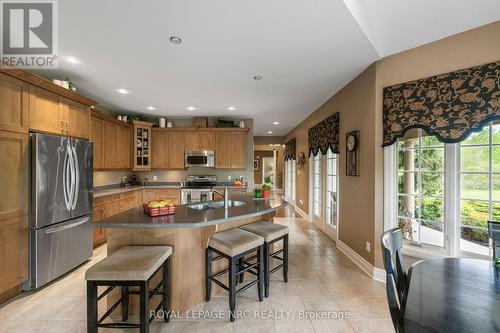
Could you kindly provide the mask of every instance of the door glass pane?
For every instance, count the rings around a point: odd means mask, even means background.
[[[488,174],[461,174],[461,197],[464,198],[476,199],[489,200],[489,178]]]
[[[472,146],[468,147],[464,145],[461,149],[461,171],[476,172],[488,172],[489,168],[489,147],[480,147]]]

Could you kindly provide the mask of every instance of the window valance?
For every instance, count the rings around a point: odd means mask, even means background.
[[[399,138],[403,137],[406,131],[413,128],[422,128],[430,135],[434,135],[441,141],[447,143],[454,143],[462,141],[473,131],[480,131],[485,124],[495,119],[500,119],[500,61],[483,65],[383,88],[383,129],[384,133],[383,146],[391,145]]]
[[[309,149],[309,157],[312,153],[315,157],[320,150],[325,155],[330,147],[333,153],[339,153],[338,147],[339,143],[339,114],[338,112],[325,119],[309,129],[308,131]]]
[[[296,160],[296,138],[292,139],[285,144],[285,161],[288,160]]]

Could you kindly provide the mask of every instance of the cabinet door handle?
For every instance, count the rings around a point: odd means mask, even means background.
[[[62,133],[64,133],[64,123],[61,119],[60,124],[60,128]]]
[[[66,131],[67,135],[69,131],[69,125],[67,120],[66,122]]]

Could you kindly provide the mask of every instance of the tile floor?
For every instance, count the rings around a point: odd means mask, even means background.
[[[238,296],[236,307],[248,316],[231,323],[227,320],[215,319],[196,320],[186,319],[172,319],[170,323],[154,322],[149,331],[153,333],[182,332],[190,333],[215,332],[220,333],[231,332],[285,333],[302,332],[393,332],[390,316],[386,302],[384,285],[371,279],[337,249],[334,242],[315,227],[301,218],[288,218],[277,218],[275,222],[290,226],[290,254],[289,283],[283,283],[281,271],[272,276],[270,297],[259,303],[256,288],[251,288]],[[0,333],[86,333],[86,309],[84,271],[105,256],[105,246],[95,250],[94,259],[63,278],[37,292],[24,294],[0,308]],[[211,302],[201,304],[193,310],[228,310],[227,296],[221,295],[212,298]],[[350,313],[350,319],[319,319],[313,318],[303,319],[299,317],[305,311],[325,311],[334,315]],[[98,332],[136,332],[132,330],[101,330]]]

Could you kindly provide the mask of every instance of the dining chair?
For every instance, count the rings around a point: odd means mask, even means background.
[[[389,308],[395,330],[399,333],[404,332],[404,325],[403,323],[405,307],[409,284],[409,274],[405,271],[402,254],[403,240],[402,232],[400,228],[388,229],[381,237],[381,241],[383,250],[383,259],[386,272],[386,289]]]
[[[488,221],[488,229],[489,237],[492,241],[493,255],[493,259],[495,264],[497,263],[496,261],[500,256],[500,251],[498,252],[496,251],[500,249],[500,222],[496,221]]]

